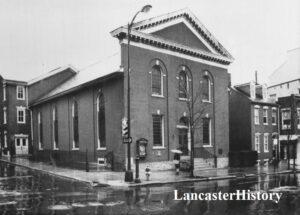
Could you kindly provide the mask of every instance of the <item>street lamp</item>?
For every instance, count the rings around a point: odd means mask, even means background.
[[[142,12],[145,13],[149,11],[152,7],[151,5],[146,5],[142,7],[142,9],[137,12],[134,16],[131,21],[128,25],[128,44],[127,49],[128,53],[127,60],[128,60],[127,65],[127,110],[128,128],[128,137],[131,137],[130,110],[130,37],[131,29],[133,25],[134,21],[138,14]],[[125,173],[125,181],[128,182],[132,182],[133,180],[133,173],[131,169],[131,159],[130,142],[128,142],[127,145],[127,170]]]

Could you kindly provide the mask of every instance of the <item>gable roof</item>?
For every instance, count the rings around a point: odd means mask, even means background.
[[[119,53],[113,55],[108,58],[95,63],[77,71],[76,75],[75,75],[60,85],[55,88],[45,95],[32,103],[31,106],[33,106],[58,97],[75,91],[87,86],[91,85],[102,80],[106,80],[123,74],[120,68],[120,57]]]
[[[156,42],[162,48],[167,48],[164,46],[170,46],[170,41],[160,37],[150,34],[152,33],[172,25],[174,25],[174,20],[176,24],[177,23],[182,22],[187,25],[194,34],[209,48],[212,53],[202,50],[191,47],[184,46],[184,50],[182,45],[172,41],[173,51],[183,52],[189,55],[193,55],[201,58],[206,57],[206,59],[213,61],[217,61],[223,64],[229,64],[233,61],[233,57],[231,55],[221,44],[205,27],[189,9],[185,8],[185,9],[180,10],[152,18],[141,21],[133,24],[131,35],[133,40],[137,39],[144,43],[149,43],[154,46]],[[111,32],[112,36],[120,38],[126,36],[128,32],[127,26],[123,26],[118,28]],[[192,52],[188,50],[192,48]]]

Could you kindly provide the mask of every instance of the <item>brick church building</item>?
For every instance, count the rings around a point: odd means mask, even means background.
[[[145,150],[146,154],[142,164],[151,164],[153,168],[167,168],[173,166],[172,162],[174,154],[170,150],[180,148],[183,152],[183,157],[189,157],[191,146],[191,140],[187,120],[189,113],[187,106],[188,101],[196,99],[194,110],[200,120],[195,130],[195,165],[212,165],[215,157],[218,167],[228,166],[229,136],[229,101],[228,88],[230,84],[230,76],[228,72],[228,67],[233,60],[230,54],[189,10],[185,9],[139,22],[133,25],[130,37],[130,61],[131,115],[132,157],[135,158],[135,141],[142,137],[148,140]],[[128,31],[125,25],[112,31],[111,35],[117,39],[120,44],[120,52],[94,65],[89,66],[79,71],[69,66],[54,70],[28,83],[30,109],[32,110],[33,130],[33,149],[35,158],[46,160],[53,159],[64,164],[69,164],[78,167],[88,159],[89,163],[96,163],[100,165],[112,165],[114,169],[124,169],[126,162],[126,145],[122,144],[121,123],[127,112],[127,67],[128,51],[127,47]],[[193,92],[191,98],[189,92]]]

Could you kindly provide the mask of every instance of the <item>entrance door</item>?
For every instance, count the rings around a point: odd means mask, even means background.
[[[189,150],[188,149],[188,129],[182,128],[180,128],[179,131],[179,146],[180,150],[184,153],[181,155],[188,155]]]
[[[19,155],[28,154],[28,138],[26,137],[19,137],[15,138],[15,144],[16,154]]]

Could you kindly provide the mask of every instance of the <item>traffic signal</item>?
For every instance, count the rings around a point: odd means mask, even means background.
[[[128,137],[128,122],[127,118],[123,118],[122,121],[122,136],[126,138]]]

